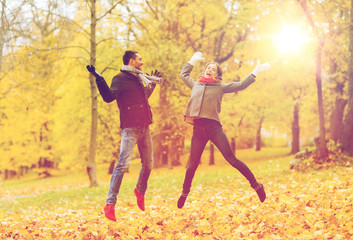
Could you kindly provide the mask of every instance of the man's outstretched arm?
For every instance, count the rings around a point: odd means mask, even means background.
[[[109,102],[108,103],[113,101],[117,98],[115,96],[107,84],[103,76],[99,73],[98,73],[93,65],[87,65],[86,67],[89,72],[96,78],[96,83],[100,94],[105,102]]]

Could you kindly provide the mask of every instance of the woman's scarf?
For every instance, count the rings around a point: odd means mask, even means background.
[[[203,75],[201,75],[199,79],[199,82],[204,83],[209,83],[220,82],[221,80],[217,78],[215,79],[211,77],[210,78],[206,77]]]
[[[121,69],[122,71],[126,71],[138,77],[145,85],[145,86],[149,87],[151,83],[160,83],[161,79],[161,78],[154,76],[146,75],[140,70],[135,68],[128,65],[123,65]]]

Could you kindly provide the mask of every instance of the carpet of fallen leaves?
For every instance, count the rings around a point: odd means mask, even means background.
[[[10,211],[0,210],[0,239],[176,239],[353,239],[353,169],[344,167],[303,173],[286,170],[260,177],[267,193],[267,198],[264,203],[260,203],[255,192],[248,185],[240,184],[241,180],[219,180],[218,184],[195,184],[184,208],[179,210],[176,206],[180,191],[179,186],[172,186],[167,189],[150,186],[146,196],[146,211],[142,212],[137,207],[133,196],[126,199],[119,198],[116,208],[117,222],[106,220],[103,213],[104,199],[100,202],[83,198],[81,207],[77,209],[70,209],[70,204],[41,209],[36,207],[29,206]],[[163,198],[165,190],[175,192],[169,195],[175,197]],[[167,174],[163,177],[171,176]]]

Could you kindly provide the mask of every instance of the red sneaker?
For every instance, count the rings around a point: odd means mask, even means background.
[[[114,207],[116,206],[109,204],[108,204],[104,207],[104,211],[105,215],[109,220],[116,221],[115,212]]]
[[[145,210],[144,198],[144,194],[139,193],[136,187],[134,190],[134,191],[137,198],[137,204],[139,208],[143,211]]]

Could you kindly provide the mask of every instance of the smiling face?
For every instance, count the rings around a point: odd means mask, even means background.
[[[135,56],[135,58],[131,58],[129,62],[129,65],[137,69],[142,70],[142,65],[145,63],[143,63],[141,55],[138,53],[136,53]]]
[[[218,81],[222,81],[222,78],[223,72],[221,68],[218,63],[214,62],[209,62],[209,63],[205,65],[203,73],[201,75],[207,78],[211,78]]]
[[[207,65],[204,71],[203,75],[208,78],[211,78],[216,79],[218,76],[218,68],[216,64],[212,63],[211,63]]]

